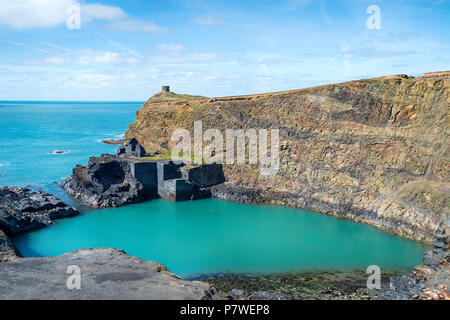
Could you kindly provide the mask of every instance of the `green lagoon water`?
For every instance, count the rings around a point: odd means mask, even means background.
[[[119,208],[90,211],[77,217],[61,220],[55,225],[20,236],[14,240],[20,251],[27,256],[55,256],[75,249],[89,247],[111,247],[123,249],[128,253],[146,260],[157,261],[166,265],[173,272],[184,277],[204,274],[229,273],[277,272],[325,269],[365,268],[374,264],[384,268],[410,268],[420,263],[424,249],[423,245],[382,232],[371,227],[303,210],[276,206],[239,204],[216,199],[210,199],[175,203],[160,199]]]
[[[421,244],[387,234],[368,226],[298,209],[261,205],[245,205],[213,199],[175,203],[159,200],[112,209],[92,210],[73,218],[58,220],[55,225],[22,235],[13,239],[24,256],[54,256],[73,250],[88,247],[116,247],[143,259],[157,261],[166,265],[171,271],[182,276],[193,276],[201,274],[299,271],[301,270],[363,268],[373,264],[386,268],[410,268],[420,263],[425,246]],[[86,164],[89,157],[114,152],[117,146],[103,145],[100,140],[120,137],[134,119],[135,113],[140,107],[140,102],[42,102],[0,101],[0,186],[7,185],[18,186],[31,185],[39,187],[71,202],[58,186],[77,163]],[[65,154],[55,154],[54,150],[64,150]]]

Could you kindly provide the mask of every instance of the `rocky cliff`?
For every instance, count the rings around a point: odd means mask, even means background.
[[[428,73],[417,78],[400,75],[354,81],[299,90],[235,97],[212,98],[164,93],[156,94],[144,104],[126,133],[126,139],[136,138],[147,150],[169,150],[173,145],[170,138],[174,128],[186,128],[192,132],[194,120],[202,120],[204,130],[211,128],[221,129],[280,128],[281,166],[278,174],[270,176],[259,175],[259,165],[224,165],[227,184],[215,188],[214,195],[225,199],[248,202],[267,202],[309,209],[370,224],[387,231],[412,239],[429,242],[435,237],[448,230],[450,198],[449,141],[450,72]]]

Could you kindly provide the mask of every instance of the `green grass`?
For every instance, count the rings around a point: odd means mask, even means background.
[[[188,100],[203,99],[206,97],[200,96],[191,95],[185,94],[178,94],[171,92],[167,92],[169,93],[164,93],[164,96],[160,97],[160,99],[165,100]]]

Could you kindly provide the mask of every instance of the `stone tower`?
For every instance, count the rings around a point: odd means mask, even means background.
[[[170,86],[162,86],[162,92],[170,92]]]

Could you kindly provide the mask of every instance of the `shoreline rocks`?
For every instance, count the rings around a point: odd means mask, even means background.
[[[75,209],[69,206],[61,200],[50,194],[38,189],[34,190],[30,188],[2,187],[0,190],[0,228],[8,235],[15,235],[37,228],[53,224],[53,220],[60,218],[71,217],[80,213]]]
[[[0,262],[6,262],[14,260],[22,256],[8,236],[13,236],[34,229],[52,224],[55,219],[75,216],[80,212],[69,206],[59,199],[50,194],[38,189],[34,191],[30,188],[2,187],[0,190]]]
[[[450,253],[448,249],[450,237],[442,235],[433,241],[434,249],[424,253],[423,264],[415,267],[411,274],[393,277],[390,280],[390,288],[382,293],[379,299],[384,300],[450,300]]]
[[[104,139],[106,140],[101,140],[101,143],[111,145],[123,145],[128,141],[125,139]]]
[[[209,284],[199,281],[185,281],[173,274],[163,265],[156,262],[147,261],[128,255],[124,251],[110,248],[90,248],[78,250],[55,257],[37,258],[24,258],[5,263],[0,263],[0,300],[32,300],[36,299],[59,300],[95,300],[99,299],[124,300],[130,299],[151,300],[198,300],[214,298],[215,291]],[[66,273],[70,265],[79,268],[81,277],[80,284],[80,289],[70,289],[66,286],[69,277],[74,273]]]

